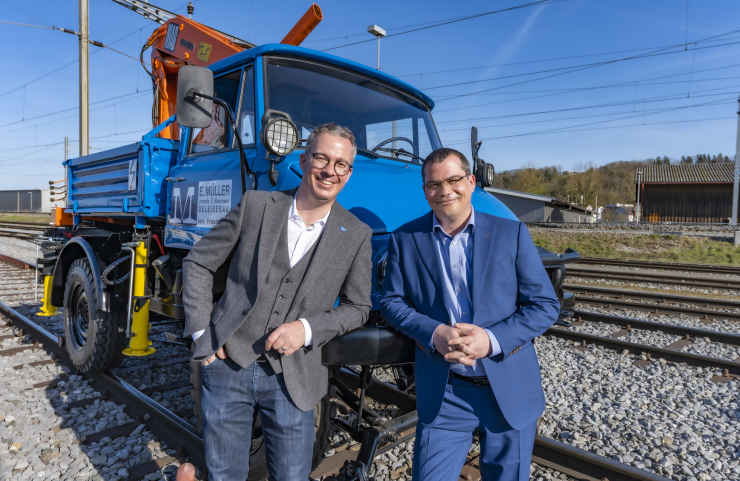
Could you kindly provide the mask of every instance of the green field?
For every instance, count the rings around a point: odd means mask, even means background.
[[[18,222],[29,223],[48,224],[50,220],[50,214],[27,214],[19,213],[21,214],[11,213],[0,213],[0,222]]]
[[[596,233],[590,232],[576,233],[548,232],[540,230],[532,230],[532,236],[535,244],[553,252],[560,253],[569,247],[579,252],[584,257],[597,257],[627,260],[724,265],[740,265],[740,247],[735,247],[729,238],[683,235],[633,234]]]

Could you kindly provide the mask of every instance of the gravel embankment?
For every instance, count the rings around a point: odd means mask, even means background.
[[[7,237],[2,237],[0,240],[0,254],[12,257],[17,259],[22,260],[35,266],[37,257],[36,252],[36,244],[22,239]]]
[[[69,374],[69,369],[54,363],[33,367],[27,365],[31,362],[50,359],[46,352],[40,351],[22,352],[12,356],[0,358],[0,436],[0,479],[77,479],[114,481],[128,479],[130,468],[151,460],[175,455],[175,451],[162,443],[141,424],[130,436],[114,439],[106,438],[87,444],[86,439],[90,434],[134,421],[125,413],[125,406],[97,398],[92,405],[69,409],[68,405],[73,401],[101,396],[80,376]],[[147,480],[174,480],[175,463],[147,476]],[[34,389],[31,385],[52,379],[62,379],[55,385]],[[2,341],[2,349],[22,346],[17,338]],[[26,365],[17,371],[13,366]]]
[[[699,481],[740,479],[740,444],[738,440],[740,425],[740,380],[735,379],[728,383],[716,384],[708,379],[719,373],[715,370],[670,364],[655,359],[648,368],[633,366],[634,357],[592,346],[586,352],[571,348],[572,343],[551,336],[538,339],[535,344],[539,357],[547,403],[547,408],[540,425],[541,434],[617,460],[676,480]]]

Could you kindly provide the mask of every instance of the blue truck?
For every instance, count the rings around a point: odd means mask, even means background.
[[[342,469],[343,478],[356,479],[368,468],[378,448],[400,441],[399,434],[415,425],[413,344],[384,325],[378,309],[390,232],[429,210],[421,186],[421,161],[441,144],[432,116],[434,101],[416,88],[389,75],[348,60],[301,47],[269,43],[249,49],[206,67],[182,67],[178,83],[177,114],[142,137],[140,142],[67,161],[67,214],[72,215],[71,225],[57,227],[48,234],[65,239],[44,272],[52,278],[49,287],[50,304],[64,308],[65,344],[79,371],[114,369],[126,355],[146,355],[154,351],[148,336],[150,318],[162,322],[184,321],[182,298],[182,258],[238,202],[245,190],[286,190],[299,186],[302,174],[298,158],[313,127],[332,121],[350,128],[358,141],[352,178],[337,201],[373,229],[372,313],[366,327],[333,340],[323,348],[324,363],[331,366],[331,391],[317,408],[316,464],[321,460],[333,425],[363,443],[357,460]],[[477,157],[479,145],[473,137],[473,165],[479,185],[471,198],[476,210],[515,220],[511,211],[482,188],[492,183],[493,167]],[[556,254],[540,248],[540,256],[562,304],[560,323],[572,315],[574,297],[562,289],[566,264],[579,260],[575,251]],[[380,402],[397,405],[403,415],[386,423],[363,401],[366,395]],[[222,294],[229,261],[215,274],[214,301]],[[178,140],[163,138],[157,134],[177,121],[181,132]],[[371,375],[381,366],[391,372],[396,383],[382,383]],[[253,435],[253,456],[264,456],[258,424]],[[199,373],[197,364],[193,366],[193,395],[198,413]],[[255,469],[249,478],[264,477],[264,470]],[[355,413],[353,421],[347,417],[347,407]],[[342,399],[341,407],[331,401],[332,397]]]

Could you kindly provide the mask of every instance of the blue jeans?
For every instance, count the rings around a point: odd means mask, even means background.
[[[222,360],[218,358],[202,369],[202,398],[204,446],[210,481],[244,481],[248,478],[252,428],[257,411],[260,416],[263,430],[269,476],[272,481],[306,481],[310,472],[314,440],[314,417],[313,410],[305,412],[297,408],[290,399],[282,374],[276,375],[268,363],[254,363],[243,369],[230,359]]]
[[[451,378],[446,387],[441,409],[434,421],[428,424],[419,423],[417,427],[412,471],[414,481],[454,481],[458,479],[473,441],[473,432],[478,431],[481,451],[479,458],[482,481],[528,481],[529,477],[532,454],[536,433],[536,422],[521,431],[514,430],[506,421],[499,407],[491,388],[487,386],[477,386],[462,380]]]

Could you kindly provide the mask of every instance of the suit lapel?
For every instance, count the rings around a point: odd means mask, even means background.
[[[287,221],[288,213],[296,190],[283,192],[275,192],[270,199],[265,204],[258,247],[258,274],[259,286],[265,283],[267,274],[270,268],[279,237]]]
[[[419,225],[420,229],[413,231],[413,237],[415,242],[421,259],[436,287],[437,292],[441,297],[446,309],[450,309],[446,302],[444,275],[442,263],[440,259],[434,232],[432,228],[432,212],[422,218]]]
[[[496,225],[485,217],[481,215],[477,215],[475,221],[475,227],[473,237],[472,281],[472,297],[473,309],[479,305],[478,301],[480,297],[487,272],[492,251],[493,242],[496,234]]]
[[[336,202],[332,208],[326,224],[316,246],[315,251],[294,299],[292,306],[298,305],[299,301],[306,295],[308,291],[322,275],[327,266],[334,264],[337,250],[340,248],[342,239],[346,238],[347,232],[342,225],[348,225],[344,221],[346,210]]]

